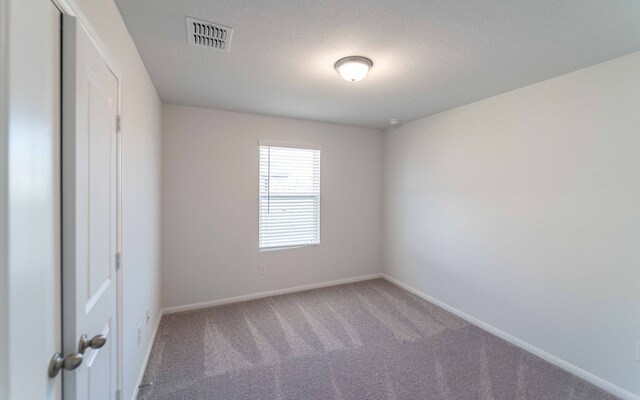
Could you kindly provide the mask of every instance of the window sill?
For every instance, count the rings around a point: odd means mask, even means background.
[[[273,247],[261,248],[258,250],[261,252],[269,252],[281,250],[296,249],[319,246],[320,243],[314,243],[310,244],[299,245],[287,246]]]

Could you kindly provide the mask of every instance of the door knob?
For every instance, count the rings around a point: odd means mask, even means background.
[[[49,365],[48,373],[50,378],[54,378],[62,369],[69,370],[74,370],[79,367],[82,363],[83,359],[83,354],[79,353],[74,353],[64,358],[61,353],[55,353],[52,358]]]
[[[103,347],[107,340],[106,336],[101,334],[97,335],[90,339],[88,337],[86,334],[82,334],[79,341],[78,352],[83,355],[87,348],[99,349]]]

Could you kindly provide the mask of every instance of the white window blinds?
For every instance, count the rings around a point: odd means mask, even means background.
[[[316,149],[265,145],[261,141],[260,148],[259,248],[263,249],[270,248],[300,246],[318,244],[320,240],[320,150]]]

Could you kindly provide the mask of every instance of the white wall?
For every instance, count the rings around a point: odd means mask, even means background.
[[[8,97],[7,93],[8,85],[8,4],[6,0],[0,0],[0,400],[8,400],[8,317],[9,313],[8,302],[8,257],[7,252],[8,244],[8,154],[6,150],[8,146]]]
[[[165,306],[176,306],[364,275],[381,272],[381,132],[376,130],[313,122],[169,105],[163,105],[163,302]],[[322,144],[321,177],[321,242],[320,246],[264,252],[258,251],[258,140]],[[266,274],[259,275],[260,263],[266,264]]]
[[[640,52],[410,123],[384,133],[384,219],[385,266],[387,274],[452,306],[633,393],[640,395],[640,362],[635,360],[635,347],[640,335]]]
[[[118,63],[122,71],[123,162],[122,193],[122,259],[124,308],[123,323],[123,373],[123,399],[130,399],[134,392],[138,378],[160,309],[160,277],[161,269],[160,252],[161,230],[161,103],[142,61],[113,0],[76,0],[80,8]],[[140,324],[143,328],[143,339],[139,347],[137,341],[137,328]],[[146,326],[145,315],[147,308],[151,314],[151,321]]]
[[[2,106],[0,159],[2,163],[0,183],[2,187],[0,237],[1,297],[2,341],[0,398],[15,399],[58,399],[60,394],[60,379],[50,380],[45,372],[50,358],[60,347],[60,214],[60,29],[60,13],[50,1],[34,0],[2,1],[4,21],[0,21],[3,33],[1,57],[3,88],[0,92]],[[39,29],[24,31],[24,23],[37,25]]]

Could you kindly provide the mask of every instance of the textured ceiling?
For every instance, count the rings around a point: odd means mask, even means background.
[[[405,122],[640,50],[640,0],[240,0],[115,0],[163,102],[168,103],[314,120],[386,129],[389,118],[400,118]],[[230,51],[226,53],[187,45],[186,15],[234,28]],[[334,61],[348,55],[362,55],[372,59],[375,65],[367,78],[359,83],[344,82],[333,68]]]

